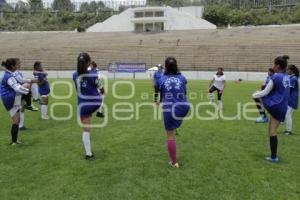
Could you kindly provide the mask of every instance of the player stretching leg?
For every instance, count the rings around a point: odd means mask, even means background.
[[[181,126],[183,119],[187,114],[189,112],[190,106],[186,96],[186,87],[187,81],[185,77],[180,73],[178,68],[176,59],[173,57],[168,57],[165,62],[165,71],[164,75],[160,78],[159,83],[159,90],[161,94],[162,100],[163,115],[164,119],[164,124],[167,135],[167,146],[169,154],[171,161],[168,163],[175,168],[179,168],[179,163],[177,162],[176,143],[175,136],[176,138],[176,130]]]

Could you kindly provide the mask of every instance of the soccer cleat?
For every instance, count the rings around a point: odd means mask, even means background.
[[[30,111],[35,111],[33,112],[38,111],[39,111],[39,108],[38,108],[33,105],[31,106],[32,110]]]
[[[286,131],[285,130],[284,135],[288,136],[292,135],[292,132],[288,131]]]
[[[39,109],[32,105],[33,106],[29,106],[25,105],[25,107],[24,105],[25,109],[35,112],[39,110]]]
[[[104,118],[105,116],[103,113],[99,112],[97,112],[96,115],[96,117],[100,118]]]
[[[90,155],[92,156],[86,155],[85,158],[87,160],[92,160],[94,158],[94,154]]]
[[[51,118],[47,115],[45,115],[40,118],[44,120],[49,120]]]
[[[274,158],[273,158],[269,156],[264,159],[266,160],[273,163],[278,163],[279,162],[279,158],[278,157]]]
[[[16,146],[18,144],[15,142],[10,143],[11,146]]]
[[[268,123],[269,121],[268,117],[258,117],[255,121],[255,123]]]
[[[29,129],[27,128],[24,126],[18,129],[21,131],[25,131]]]
[[[173,164],[171,160],[169,163],[169,165],[173,168],[177,168],[178,169],[179,168],[179,164],[177,163]]]
[[[40,102],[40,99],[33,99],[33,102],[37,103],[35,102]]]
[[[14,142],[10,143],[11,146],[15,146],[23,144],[23,142],[17,141],[18,142]]]

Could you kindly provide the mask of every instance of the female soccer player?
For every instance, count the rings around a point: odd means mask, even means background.
[[[34,75],[37,80],[38,80],[39,92],[39,93],[41,97],[41,119],[45,120],[49,120],[47,105],[48,107],[48,98],[50,91],[49,82],[48,84],[47,75],[48,75],[46,71],[44,69],[41,62],[37,61],[34,64]]]
[[[4,106],[9,113],[12,119],[11,136],[11,145],[14,146],[21,143],[18,140],[19,122],[20,118],[20,114],[19,112],[21,108],[21,99],[23,94],[25,95],[29,93],[30,84],[26,83],[22,85],[18,83],[14,76],[14,73],[17,69],[17,59],[12,58],[8,58],[5,62],[2,62],[2,67],[3,65],[6,69],[1,84],[1,88],[0,92],[2,101]]]
[[[161,94],[162,100],[162,104],[164,120],[164,124],[167,135],[167,145],[169,154],[171,161],[168,163],[175,168],[179,168],[179,165],[177,161],[176,154],[176,140],[175,142],[176,129],[180,127],[183,119],[187,114],[189,112],[190,106],[186,96],[187,91],[186,90],[187,79],[180,73],[178,68],[176,59],[173,57],[168,57],[165,62],[165,71],[164,75],[160,78],[159,85],[159,90]]]
[[[97,111],[101,104],[102,99],[100,94],[98,90],[99,84],[98,74],[88,69],[91,61],[89,54],[85,53],[80,53],[77,59],[77,71],[73,73],[73,78],[78,95],[78,112],[80,116],[81,122],[83,125],[83,133],[82,138],[86,153],[85,159],[89,160],[92,159],[94,156],[91,149],[90,134],[90,119],[93,113]]]
[[[23,94],[21,103],[22,107],[20,110],[20,115],[19,130],[21,131],[26,130],[28,129],[24,126],[25,116],[25,109],[27,109],[33,111],[38,111],[38,108],[35,108],[32,104],[31,98],[32,98],[30,90],[29,93],[26,95]],[[25,79],[23,75],[20,70],[21,66],[21,62],[20,59],[16,58],[17,64],[17,69],[14,73],[14,77],[18,83],[22,85],[23,84],[27,83],[30,84],[30,89],[32,85],[32,83],[37,83],[37,81],[35,80]]]
[[[277,149],[278,143],[277,134],[277,130],[281,122],[285,121],[285,118],[288,106],[290,81],[288,76],[286,72],[287,64],[287,58],[283,56],[275,58],[273,67],[275,74],[271,78],[265,89],[261,91],[256,92],[253,94],[253,98],[257,99],[261,98],[264,106],[269,113],[270,113],[271,117],[269,124],[270,146],[271,152],[271,156],[267,157],[266,156],[266,160],[273,162],[277,162],[280,160],[277,156]]]
[[[100,70],[97,65],[95,61],[92,61],[91,63],[91,67],[89,67],[92,72],[97,74],[98,76],[99,83],[99,87],[98,90],[102,97],[102,101],[101,105],[97,111],[96,113],[96,117],[100,118],[104,118],[105,117],[104,112],[104,101],[105,91],[103,85],[101,84],[100,71]]]
[[[290,95],[288,103],[288,108],[286,116],[286,131],[283,133],[286,135],[291,135],[292,133],[292,115],[294,111],[298,109],[299,90],[298,77],[299,79],[299,69],[294,65],[289,65],[287,70],[290,77]]]
[[[159,70],[155,72],[153,76],[154,93],[154,102],[157,103],[158,103],[159,89],[159,81],[160,79],[163,75],[164,74],[163,70],[163,66],[160,64],[159,64],[156,66],[158,69]]]
[[[222,109],[223,107],[222,100],[222,96],[225,88],[226,78],[223,71],[223,68],[218,68],[218,69],[217,73],[216,73],[211,81],[210,81],[208,89],[210,101],[212,104],[214,101],[214,96],[213,92],[217,91],[218,97],[218,109]]]
[[[269,118],[268,118],[264,107],[263,106],[262,99],[254,99],[255,103],[260,115],[260,117],[259,117],[254,121],[257,123],[267,123],[269,122]],[[274,73],[274,69],[273,68],[269,68],[268,71],[268,75],[266,79],[264,84],[261,86],[261,90],[264,90],[266,86],[269,82]]]

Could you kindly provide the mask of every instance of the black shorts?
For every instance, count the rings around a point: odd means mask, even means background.
[[[213,85],[209,90],[209,93],[213,93],[213,92],[217,91],[218,95],[218,100],[221,100],[222,96],[221,90],[217,88]]]

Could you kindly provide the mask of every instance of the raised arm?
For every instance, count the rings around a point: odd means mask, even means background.
[[[18,83],[14,77],[12,77],[8,79],[7,84],[13,89],[14,89],[15,92],[22,94],[27,94],[29,93],[29,89],[24,87]]]
[[[272,90],[274,86],[274,84],[272,80],[271,79],[267,85],[264,90],[256,92],[251,96],[256,99],[264,97],[268,95]]]

